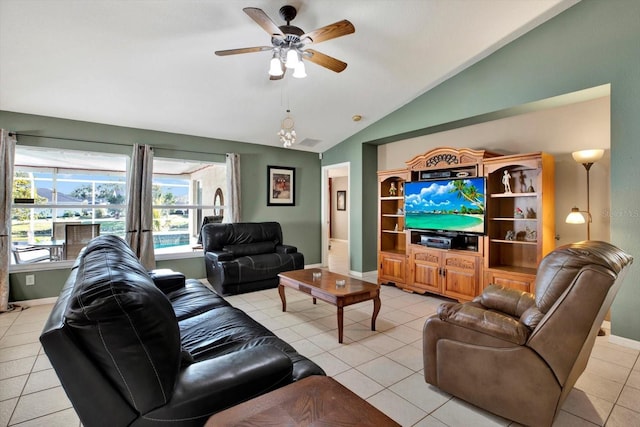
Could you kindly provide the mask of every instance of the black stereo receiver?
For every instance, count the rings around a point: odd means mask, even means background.
[[[421,235],[420,238],[420,244],[429,247],[444,249],[451,249],[452,245],[452,238],[448,237],[441,236],[437,236]]]

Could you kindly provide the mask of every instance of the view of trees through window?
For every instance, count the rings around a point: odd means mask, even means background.
[[[37,166],[38,161],[33,160],[32,164],[16,164],[14,172],[11,238],[15,263],[30,262],[29,255],[33,260],[46,261],[44,254],[50,253],[49,261],[64,260],[64,236],[56,235],[56,230],[64,229],[64,224],[100,224],[100,234],[112,234],[125,237],[126,184],[128,157],[122,156],[114,160],[112,154],[109,161],[89,161],[83,166],[100,165],[105,169],[111,165],[113,170],[94,170],[44,166]],[[156,254],[191,251],[197,239],[202,218],[222,210],[223,206],[214,204],[215,189],[226,188],[226,164],[157,159],[158,172],[154,173],[152,190],[154,246]],[[18,156],[22,163],[30,156]],[[15,252],[25,249],[17,259]],[[58,150],[62,154],[69,157],[69,152]],[[48,152],[48,156],[55,156],[55,152]],[[27,154],[34,154],[27,149]]]

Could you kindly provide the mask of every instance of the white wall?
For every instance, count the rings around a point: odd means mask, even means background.
[[[591,239],[608,241],[610,237],[610,172],[609,168],[610,128],[610,98],[606,96],[592,100],[534,112],[466,127],[382,145],[378,149],[378,171],[406,167],[406,161],[437,147],[446,147],[482,149],[508,154],[542,151],[552,154],[555,158],[556,233],[559,237],[558,245],[586,239],[586,225],[572,225],[564,223],[566,216],[574,205],[586,211],[586,172],[584,167],[573,160],[571,152],[583,149],[596,148],[605,148],[605,157],[592,166],[590,173],[590,209],[594,219],[591,228]]]
[[[332,192],[331,196],[332,200],[331,225],[332,223],[331,238],[344,240],[348,240],[348,213],[349,205],[348,182],[348,177],[344,176],[339,177],[334,177],[332,180]],[[342,211],[337,210],[337,191],[347,191],[346,204],[346,210]]]

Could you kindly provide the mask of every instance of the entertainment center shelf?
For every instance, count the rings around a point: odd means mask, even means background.
[[[378,172],[378,283],[391,284],[408,291],[436,293],[460,300],[471,300],[490,284],[494,283],[529,292],[534,291],[536,269],[543,256],[555,247],[554,198],[554,159],[544,152],[505,156],[487,151],[442,147],[418,156],[406,162],[408,168]],[[443,191],[447,182],[451,193],[459,193],[451,201],[449,210],[436,207],[425,209],[405,204],[405,197],[413,199],[427,194],[427,189],[432,186]],[[440,213],[448,228],[429,226]],[[437,207],[437,199],[430,198],[429,203]]]

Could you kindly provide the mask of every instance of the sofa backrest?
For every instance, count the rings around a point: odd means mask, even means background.
[[[268,242],[273,242],[274,246],[283,244],[281,227],[278,222],[265,222],[251,223],[247,222],[245,223],[234,223],[220,224],[212,223],[204,225],[202,229],[202,235],[203,247],[205,252],[220,251],[226,246]]]
[[[78,266],[65,286],[41,337],[43,345],[65,387],[78,388],[76,382],[82,382],[86,394],[91,395],[96,384],[109,384],[113,395],[116,389],[119,396],[103,396],[103,400],[116,402],[122,407],[121,399],[138,413],[145,413],[168,402],[171,397],[180,366],[180,337],[176,317],[168,299],[155,285],[126,243],[120,238],[113,236],[100,236],[90,242],[79,258]],[[74,360],[64,364],[54,362],[74,353],[83,353],[82,363],[93,378],[74,378]],[[72,342],[74,348],[68,349],[57,344],[61,340],[65,340],[67,346]],[[76,407],[84,424],[88,423],[81,409]],[[69,394],[75,407],[77,403],[72,395],[78,396],[78,390]],[[96,372],[102,375],[96,381]],[[92,370],[89,364],[93,364],[96,369]]]
[[[538,269],[536,280],[536,305],[544,315],[530,336],[527,345],[536,351],[550,366],[559,382],[566,390],[570,390],[572,385],[585,367],[602,322],[621,284],[628,267],[633,261],[632,257],[609,243],[597,241],[584,241],[557,248],[543,259]]]

